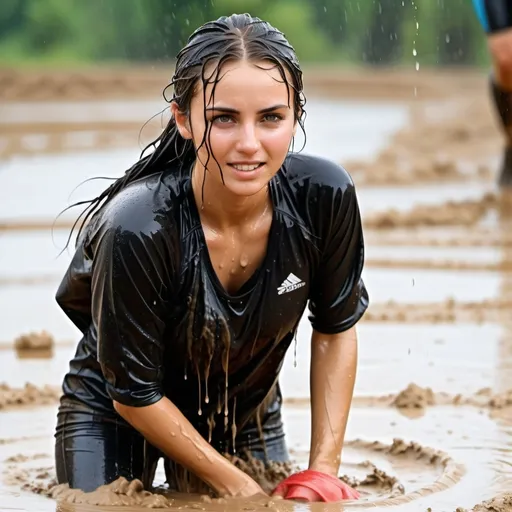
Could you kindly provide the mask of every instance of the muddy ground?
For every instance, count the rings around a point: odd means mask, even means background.
[[[448,73],[383,71],[378,81],[372,73],[322,71],[305,83],[311,92],[311,132],[322,131],[323,109],[343,119],[354,134],[352,140],[342,126],[327,133],[329,148],[339,146],[339,153],[332,153],[351,173],[358,187],[367,243],[366,281],[373,303],[360,325],[360,364],[340,476],[360,490],[362,498],[345,508],[383,508],[401,511],[512,511],[512,271],[511,198],[494,186],[502,141],[488,100],[485,75],[471,72]],[[151,507],[209,510],[292,510],[292,504],[279,500],[227,500],[208,495],[167,494],[164,489],[142,490],[140,482],[119,481],[89,494],[55,485],[52,457],[52,437],[60,382],[78,334],[60,317],[52,298],[70,256],[57,260],[58,249],[51,240],[51,226],[60,244],[74,217],[67,215],[54,222],[63,199],[85,178],[100,174],[121,175],[124,163],[139,150],[138,137],[142,125],[159,106],[154,96],[168,77],[167,70],[112,71],[20,74],[11,70],[0,71],[2,121],[0,125],[0,188],[5,200],[0,208],[0,306],[9,310],[0,331],[0,414],[1,506],[31,510],[55,510],[56,500],[63,510],[104,510],[107,505],[122,505],[127,512]],[[264,468],[253,461],[235,461],[269,489],[284,475],[307,463],[309,432],[307,373],[309,328],[306,318],[300,327],[297,349],[287,357],[282,380],[285,403],[285,421],[293,465]],[[160,117],[147,127],[145,135],[149,140],[161,127]],[[308,151],[322,154],[324,149],[314,137]],[[27,181],[33,184],[20,198],[15,192]]]

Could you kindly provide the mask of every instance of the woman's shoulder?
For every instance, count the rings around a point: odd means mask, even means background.
[[[354,188],[353,180],[348,172],[342,165],[331,160],[322,157],[300,153],[290,153],[287,157],[283,168],[285,172],[283,174],[288,181],[308,187],[315,185],[315,188],[338,189],[344,190]]]
[[[154,235],[159,232],[167,231],[175,226],[175,217],[174,213],[176,206],[182,203],[184,193],[178,176],[169,176],[160,172],[130,183],[113,196],[101,209],[91,227],[93,231],[92,236],[99,231],[113,231],[133,234],[138,236],[143,235]]]

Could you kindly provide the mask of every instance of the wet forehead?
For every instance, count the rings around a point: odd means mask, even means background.
[[[288,104],[288,88],[282,77],[279,69],[269,62],[250,63],[243,61],[223,64],[219,74],[219,80],[217,84],[210,84],[206,85],[206,107],[224,106],[247,112],[260,110],[276,104]],[[203,92],[202,87],[197,96],[203,105]],[[206,71],[206,75],[210,76],[212,72],[216,73],[215,69]]]

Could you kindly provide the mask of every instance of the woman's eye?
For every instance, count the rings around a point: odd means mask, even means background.
[[[282,118],[280,115],[274,114],[267,114],[264,118],[265,121],[273,122],[277,122],[283,119]]]
[[[232,121],[232,117],[227,115],[219,115],[214,118],[213,121],[219,124],[226,124]]]

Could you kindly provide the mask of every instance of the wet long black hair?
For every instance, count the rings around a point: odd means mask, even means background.
[[[207,104],[206,91],[208,84],[214,84],[210,95],[213,97],[216,85],[221,77],[221,66],[228,61],[246,60],[252,62],[269,62],[273,68],[277,68],[283,81],[287,85],[289,102],[293,97],[293,106],[296,120],[304,133],[305,101],[303,90],[302,72],[294,49],[287,40],[284,34],[265,21],[247,14],[235,14],[203,24],[190,36],[186,45],[177,56],[174,76],[163,92],[164,99],[169,103],[175,101],[182,113],[189,114],[192,99],[197,90],[198,83],[202,80],[205,105]],[[197,152],[192,140],[184,139],[179,132],[173,115],[167,125],[159,136],[144,148],[138,161],[99,195],[94,199],[77,203],[71,207],[88,204],[76,220],[71,230],[69,241],[76,226],[81,224],[76,238],[78,243],[83,228],[90,217],[96,213],[121,190],[134,181],[149,176],[166,168],[172,163],[187,165],[194,163]],[[200,147],[204,145],[209,135],[209,125],[204,114],[206,127]],[[211,154],[207,143],[208,161]],[[173,95],[169,98],[169,89],[173,89]],[[205,171],[208,162],[204,163]]]

